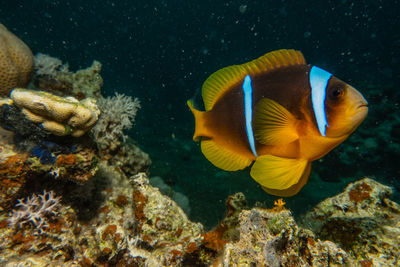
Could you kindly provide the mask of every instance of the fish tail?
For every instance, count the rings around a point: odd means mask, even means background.
[[[194,99],[190,99],[186,102],[189,107],[195,118],[195,131],[193,136],[193,140],[197,142],[201,141],[202,136],[203,137],[209,137],[209,134],[205,126],[205,113],[207,112],[197,110],[194,106]]]

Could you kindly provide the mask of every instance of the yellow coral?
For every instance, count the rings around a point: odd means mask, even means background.
[[[285,210],[285,207],[284,207],[286,203],[282,198],[280,199],[279,199],[275,201],[274,200],[274,205],[275,205],[273,209],[271,210],[276,211],[280,211]]]
[[[70,134],[73,136],[78,137],[82,135],[95,124],[100,114],[100,111],[95,103],[94,99],[89,98],[79,101],[72,97],[61,97],[47,92],[30,90],[28,89],[16,88],[11,92],[10,96],[14,103],[16,105],[21,108],[27,119],[28,119],[35,123],[40,123],[43,128],[52,133],[59,136],[62,136]]]
[[[12,89],[16,87],[23,87],[27,86],[31,78],[33,71],[33,66],[34,62],[32,53],[28,46],[16,36],[8,30],[4,25],[0,24],[0,96],[7,96]]]
[[[278,207],[282,207],[286,204],[285,200],[284,202],[282,198],[280,199],[279,199],[275,201],[274,200],[274,205]]]

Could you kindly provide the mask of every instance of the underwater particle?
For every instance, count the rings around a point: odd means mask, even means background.
[[[10,96],[16,106],[20,107],[26,118],[33,122],[38,124],[44,129],[58,136],[71,135],[75,137],[79,137],[94,126],[100,114],[100,110],[98,108],[94,99],[89,98],[79,101],[72,97],[61,97],[47,92],[30,90],[29,89],[17,88],[10,93]]]
[[[305,31],[303,35],[304,37],[305,38],[309,38],[311,36],[311,32],[307,31],[306,32]]]
[[[379,146],[378,145],[375,139],[370,137],[371,138],[367,138],[364,140],[364,144],[367,149],[375,149]]]
[[[21,40],[7,29],[4,25],[0,23],[0,92],[0,96],[7,96],[12,89],[16,87],[24,87],[28,85],[31,79],[33,71],[33,54],[27,45]]]
[[[243,14],[244,13],[247,11],[247,5],[240,5],[239,8],[239,12]]]

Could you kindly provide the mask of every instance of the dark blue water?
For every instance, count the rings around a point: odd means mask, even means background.
[[[212,225],[223,215],[224,201],[228,195],[242,190],[252,204],[256,201],[271,203],[274,198],[265,194],[249,176],[247,171],[232,173],[223,172],[213,166],[202,156],[198,146],[191,141],[194,125],[193,119],[184,102],[199,89],[206,78],[221,67],[246,62],[274,49],[291,48],[301,50],[309,63],[327,69],[362,92],[371,104],[369,116],[351,139],[314,166],[312,175],[308,184],[300,194],[288,200],[288,205],[298,214],[322,199],[337,193],[349,182],[366,175],[374,177],[400,191],[399,145],[400,141],[400,96],[399,89],[400,67],[400,34],[399,1],[217,1],[213,0],[193,1],[41,1],[3,1],[0,7],[0,21],[28,44],[34,53],[45,53],[69,63],[72,70],[89,66],[94,59],[103,62],[104,94],[109,95],[116,91],[141,98],[143,108],[138,115],[136,125],[130,134],[153,159],[152,175],[159,175],[174,189],[189,197],[192,211],[191,218]]]

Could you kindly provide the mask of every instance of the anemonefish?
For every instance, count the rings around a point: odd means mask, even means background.
[[[291,196],[297,194],[307,181],[311,170],[311,162],[322,157],[345,140],[365,118],[368,111],[367,102],[357,90],[321,68],[307,64],[301,52],[293,50],[276,50],[245,64],[229,66],[214,73],[202,85],[202,98],[204,102],[205,112],[195,109],[193,100],[188,100],[187,103],[195,118],[195,129],[193,140],[201,142],[201,151],[208,160],[217,167],[229,171],[244,169],[252,164],[250,172],[251,177],[257,181],[267,193],[279,196]]]

